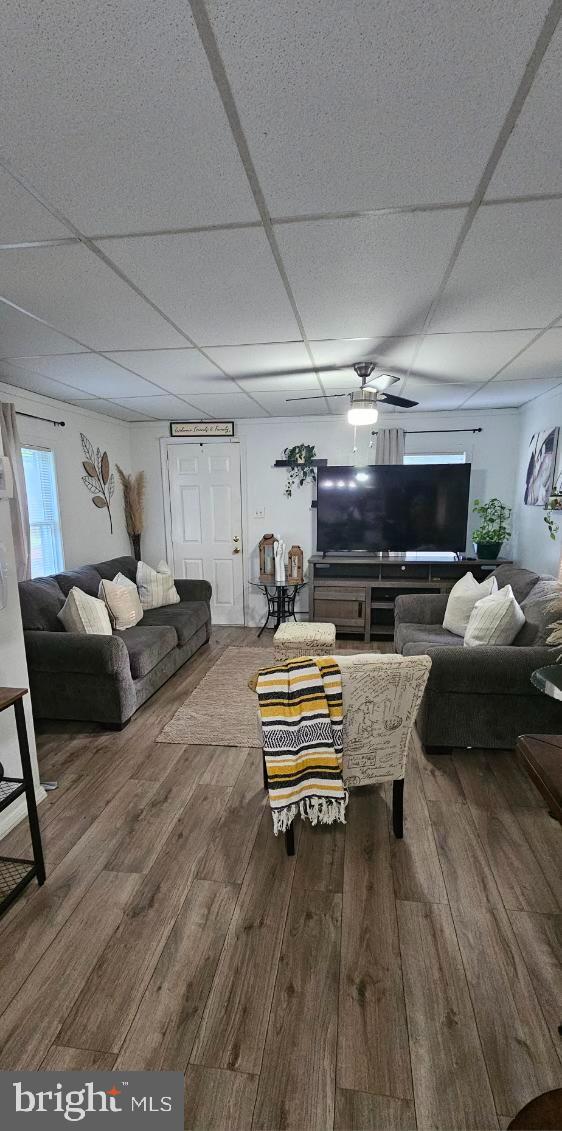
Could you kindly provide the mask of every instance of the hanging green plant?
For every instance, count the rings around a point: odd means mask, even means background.
[[[553,513],[554,510],[558,510],[561,508],[557,507],[548,506],[545,509],[544,521],[549,531],[550,540],[555,540],[560,528],[559,524],[555,519]]]
[[[316,457],[315,446],[307,444],[298,444],[284,450],[284,454],[289,466],[288,477],[284,492],[287,497],[292,497],[293,488],[297,486],[302,487],[308,482],[314,483],[316,479],[316,472],[313,462]]]

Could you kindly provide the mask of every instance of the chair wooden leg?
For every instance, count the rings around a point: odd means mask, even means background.
[[[285,833],[285,843],[286,853],[289,857],[295,855],[294,832],[294,826],[292,823]]]
[[[392,815],[394,836],[398,839],[403,839],[403,801],[404,779],[397,779],[393,781],[392,802]]]

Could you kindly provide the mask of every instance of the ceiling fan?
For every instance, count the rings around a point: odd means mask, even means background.
[[[398,377],[385,373],[381,373],[371,381],[367,380],[376,368],[376,362],[356,362],[353,367],[361,382],[360,388],[349,393],[342,393],[297,397],[286,398],[286,402],[347,396],[350,400],[350,407],[347,414],[348,423],[357,426],[376,424],[378,417],[377,403],[387,403],[403,408],[415,407],[418,402],[391,394],[386,391],[391,385],[399,381]]]

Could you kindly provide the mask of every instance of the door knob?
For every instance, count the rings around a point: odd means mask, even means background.
[[[239,536],[234,536],[233,539],[234,542],[237,543],[239,542]]]
[[[241,552],[239,547],[235,547],[232,552],[234,553],[232,554],[238,554]]]

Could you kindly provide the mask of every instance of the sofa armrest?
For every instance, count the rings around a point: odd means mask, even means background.
[[[174,583],[179,594],[181,601],[204,601],[209,602],[212,594],[212,587],[210,583],[205,580],[191,579],[175,579]]]
[[[531,672],[542,666],[555,663],[561,650],[547,647],[489,646],[474,647],[429,645],[422,650],[432,658],[432,665],[428,685],[430,691],[466,694],[483,694],[522,695],[541,694],[531,683]],[[406,645],[405,655],[412,654],[410,650],[418,646]]]
[[[124,641],[115,635],[110,636],[49,631],[29,630],[24,632],[24,636],[28,667],[32,670],[56,674],[62,672],[89,675],[130,675],[128,652]]]
[[[447,604],[448,594],[419,594],[399,595],[395,602],[395,623],[426,624],[442,624]]]

